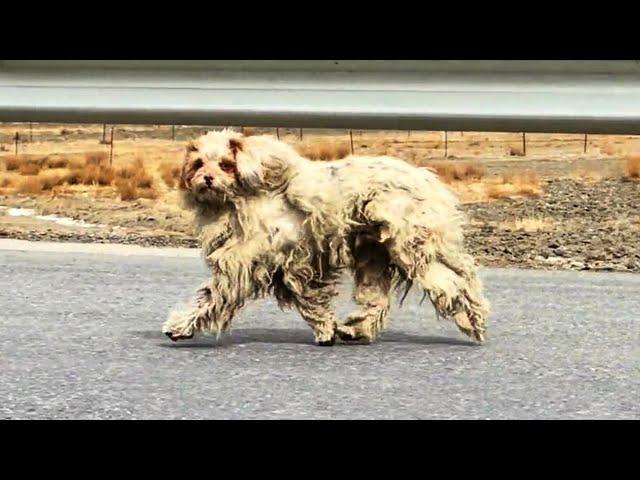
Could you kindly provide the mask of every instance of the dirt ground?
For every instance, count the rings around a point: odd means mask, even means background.
[[[347,131],[279,129],[247,129],[255,133],[271,133],[312,155],[320,147],[343,154],[350,153],[352,139],[354,153],[396,156],[416,165],[434,167],[460,196],[469,219],[467,242],[472,253],[485,265],[557,269],[608,270],[640,272],[640,183],[630,175],[627,167],[630,156],[640,153],[640,137],[589,135],[585,146],[585,135],[526,134],[526,147],[521,133],[451,132],[439,132]],[[113,149],[110,144],[111,126],[94,125],[0,124],[0,237],[33,240],[104,242],[165,246],[197,246],[193,235],[191,214],[180,207],[177,191],[162,178],[168,166],[179,164],[187,140],[215,127],[180,127],[145,125],[115,127]],[[20,194],[24,182],[33,178],[69,175],[69,168],[54,168],[34,174],[8,169],[8,162],[15,157],[17,131],[18,159],[63,157],[83,159],[88,154],[100,154],[115,174],[102,184],[88,182],[71,185],[64,181],[47,190]],[[118,174],[140,159],[151,180],[147,197],[125,199]]]

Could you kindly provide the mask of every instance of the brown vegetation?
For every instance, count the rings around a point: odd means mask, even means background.
[[[17,185],[17,192],[23,194],[40,194],[43,190],[43,185],[41,179],[35,176],[27,176],[20,179]]]
[[[304,141],[295,146],[299,154],[311,160],[334,160],[344,158],[350,154],[350,144],[345,141],[324,139],[322,140]]]
[[[174,188],[178,181],[180,174],[180,165],[173,162],[164,162],[160,164],[159,169],[160,177],[169,188]]]
[[[486,171],[484,166],[476,162],[439,161],[435,162],[427,162],[426,166],[434,170],[442,180],[448,183],[455,181],[479,180],[484,177]]]
[[[524,196],[537,197],[541,195],[542,189],[540,178],[535,172],[508,172],[499,178],[499,182],[487,185],[486,192],[488,197],[492,199],[510,198],[516,196]]]
[[[633,154],[625,156],[625,177],[632,179],[640,179],[640,154]]]
[[[510,148],[509,146],[509,155],[512,156],[523,156],[525,155],[523,149],[519,147],[515,147],[511,146]]]

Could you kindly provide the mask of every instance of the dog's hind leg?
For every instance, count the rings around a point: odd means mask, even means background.
[[[389,272],[389,256],[387,250],[377,242],[357,242],[354,250],[355,268],[354,274],[355,280],[355,287],[353,295],[354,301],[363,308],[351,314],[345,324],[338,327],[337,332],[340,339],[346,341],[364,340],[369,341],[375,340],[376,336],[385,329],[389,313],[391,280]]]
[[[486,328],[485,324],[489,309],[489,304],[482,294],[482,286],[477,274],[474,262],[470,255],[461,253],[454,256],[446,257],[439,255],[432,261],[416,269],[414,280],[425,292],[429,297],[437,312],[441,317],[453,320],[461,332],[479,342],[484,342]]]
[[[302,285],[294,280],[292,281],[285,278],[285,282],[293,294],[293,302],[302,317],[313,330],[316,343],[321,346],[331,346],[335,343],[336,325],[336,317],[332,302],[337,293],[334,282],[320,283],[313,281],[306,284]]]
[[[410,235],[397,235],[389,241],[389,251],[392,263],[400,269],[407,281],[420,287],[429,297],[440,317],[453,320],[461,332],[479,342],[485,341],[485,324],[489,309],[489,303],[482,294],[482,287],[473,257],[465,252],[459,227],[455,226],[448,230],[444,228],[439,229],[419,228],[413,229]]]
[[[419,284],[424,288],[439,315],[453,320],[461,332],[479,342],[485,342],[485,323],[488,310],[488,302],[482,297],[480,283],[475,277],[467,278],[462,278],[443,264],[437,262],[428,266],[418,279]]]

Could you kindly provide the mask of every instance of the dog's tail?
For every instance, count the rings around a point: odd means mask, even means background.
[[[439,316],[453,320],[461,332],[481,343],[485,341],[486,333],[486,320],[490,310],[490,304],[483,294],[483,287],[473,257],[465,253],[448,254],[444,252],[439,252],[435,260],[430,263],[423,269],[417,279],[424,292],[428,295]]]

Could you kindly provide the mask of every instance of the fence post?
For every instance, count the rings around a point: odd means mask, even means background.
[[[103,128],[102,139],[101,143],[103,144],[106,143],[106,124],[103,124]]]
[[[114,139],[114,127],[113,125],[111,129],[110,140],[110,165],[112,166],[113,157]]]
[[[175,125],[172,125],[172,140],[176,141],[175,140]]]
[[[350,142],[351,150],[351,154],[355,153],[354,152],[353,135],[352,130],[349,131],[350,137]]]
[[[299,140],[302,141],[303,139],[303,130],[301,127],[299,130]]]
[[[30,140],[29,140],[31,144],[33,141],[33,124],[34,123],[30,122]]]
[[[587,135],[585,132],[584,139],[584,148],[583,153],[585,153],[586,155],[587,149]]]
[[[19,138],[19,134],[17,131],[15,134],[15,154],[17,157],[18,153],[18,146]]]
[[[449,132],[445,131],[445,152],[444,157],[447,158],[448,154],[448,133]]]
[[[524,154],[526,157],[526,134],[524,131],[522,134],[523,156]]]
[[[277,126],[276,131],[276,135],[278,140],[280,140],[279,128]]]

